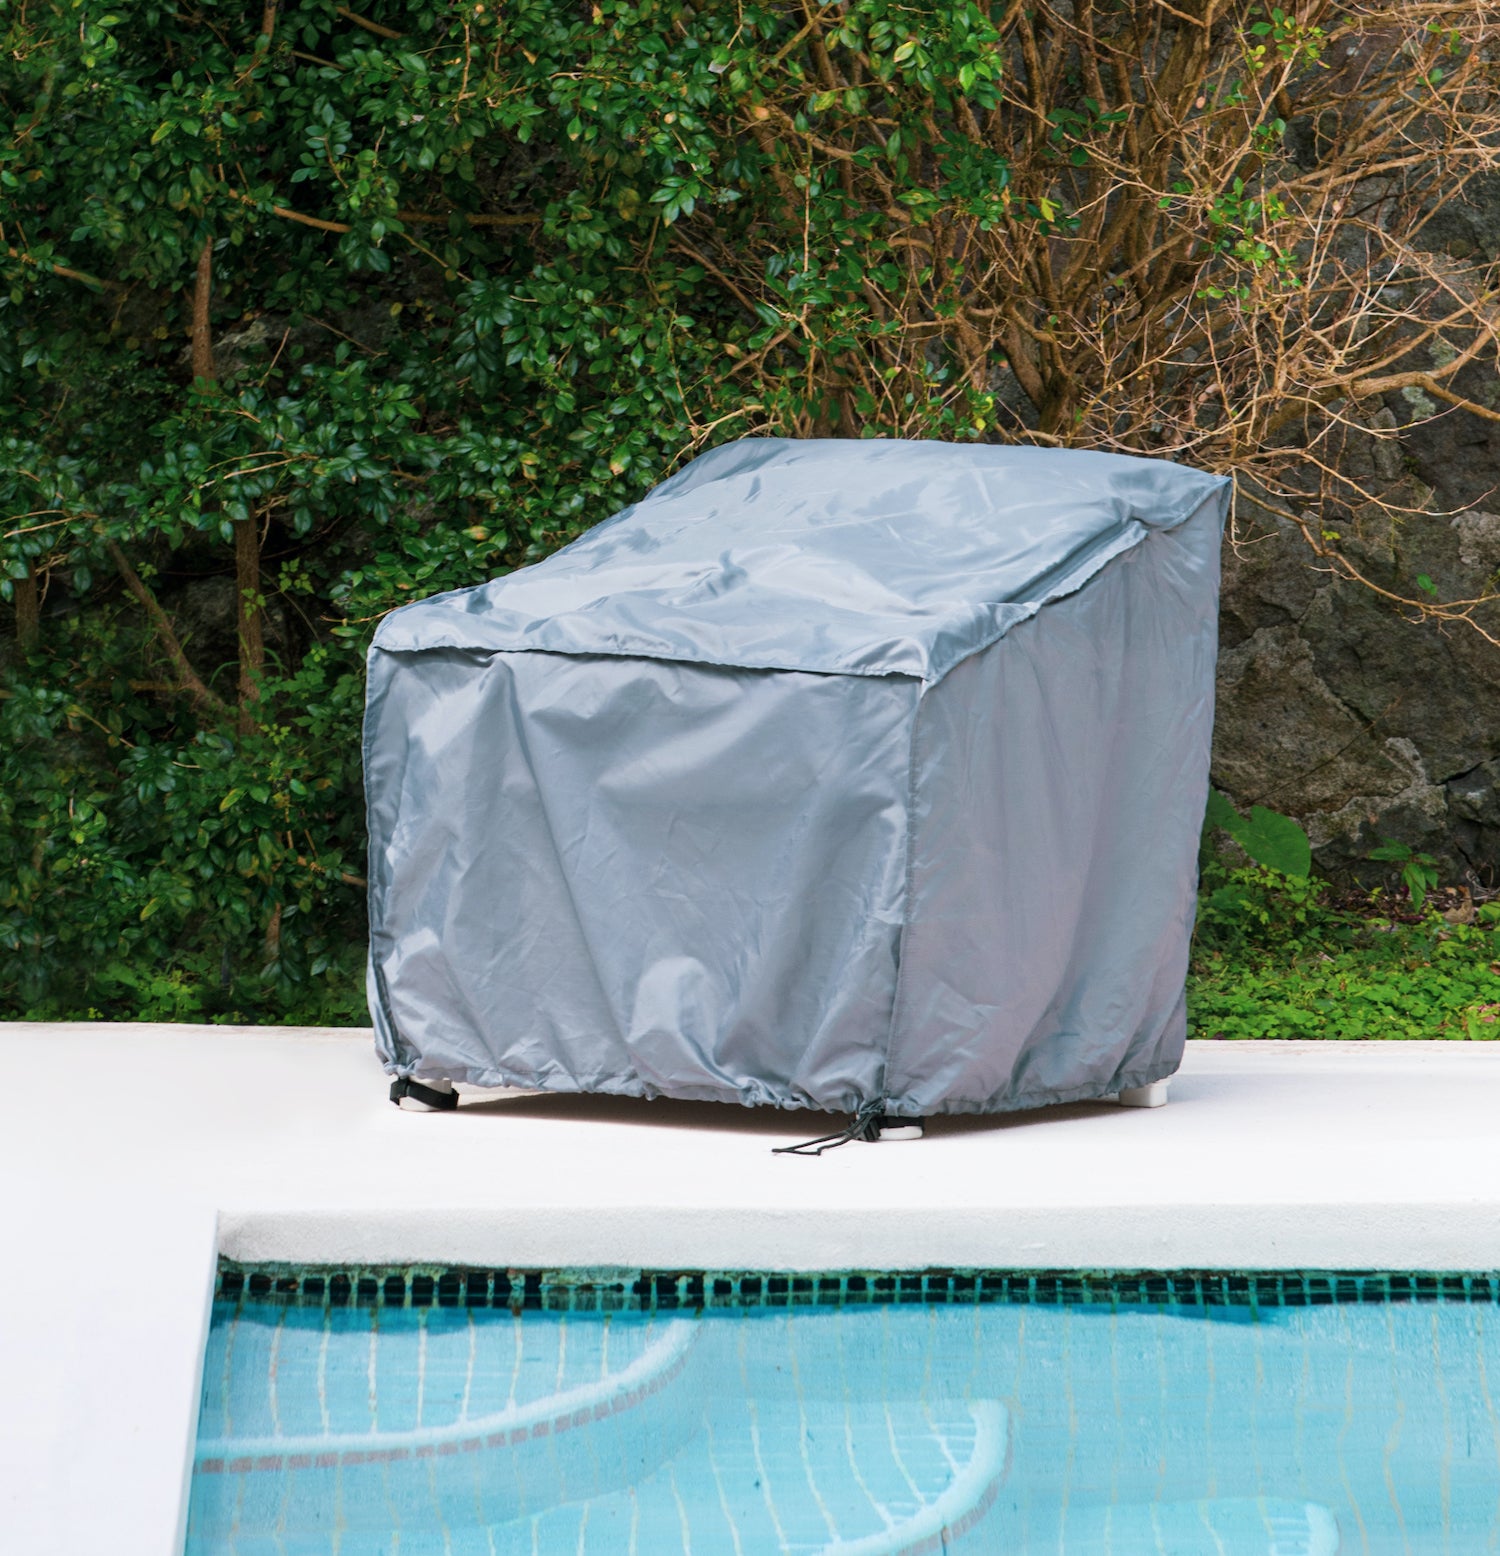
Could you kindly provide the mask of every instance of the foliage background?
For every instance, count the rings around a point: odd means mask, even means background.
[[[374,622],[405,599],[474,582],[545,555],[710,443],[751,432],[1029,439],[1172,452],[1255,477],[1333,567],[1358,570],[1334,528],[1358,508],[1331,454],[1355,404],[1414,372],[1439,399],[1488,350],[1492,265],[1416,265],[1412,234],[1495,157],[1474,5],[1303,5],[1290,12],[1224,0],[1122,0],[1069,7],[852,0],[846,5],[500,0],[156,4],[31,0],[0,12],[0,499],[0,589],[10,606],[0,698],[0,1015],[326,1021],[363,1019],[363,810],[358,766],[363,652]],[[1335,200],[1363,190],[1357,253],[1327,240]],[[1468,620],[1476,606],[1393,588],[1409,610]],[[1331,72],[1320,56],[1351,39],[1365,63]],[[1267,372],[1298,417],[1268,410]]]

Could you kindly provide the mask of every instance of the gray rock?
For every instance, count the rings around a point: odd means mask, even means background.
[[[1453,846],[1466,862],[1468,875],[1486,885],[1495,885],[1495,861],[1500,858],[1500,760],[1491,760],[1467,773],[1456,776],[1445,785],[1447,800],[1447,821]]]
[[[1463,259],[1493,259],[1500,255],[1500,175],[1484,174],[1473,179],[1460,199],[1448,202],[1429,219],[1424,234],[1425,245]]]
[[[1262,628],[1297,623],[1306,613],[1321,582],[1309,563],[1312,559],[1304,541],[1292,527],[1251,502],[1241,498],[1235,523],[1228,540],[1223,557],[1223,593],[1221,611],[1221,646],[1234,647]]]
[[[1339,880],[1373,882],[1387,878],[1391,867],[1368,861],[1369,850],[1390,839],[1436,857],[1445,880],[1500,884],[1500,647],[1470,626],[1424,622],[1360,584],[1336,577],[1313,554],[1295,524],[1244,498],[1225,550],[1218,713],[1214,752],[1214,782],[1243,809],[1257,802],[1297,817],[1310,833],[1317,868]],[[1353,513],[1341,530],[1349,553],[1372,583],[1408,598],[1425,597],[1417,578],[1429,578],[1440,600],[1474,599],[1493,588],[1500,569],[1500,516],[1478,507],[1443,515],[1444,494],[1422,485],[1405,472],[1389,486],[1381,477],[1394,469],[1385,439],[1352,440],[1344,451],[1361,475],[1416,512],[1394,526],[1377,513]],[[1488,607],[1480,624],[1500,639],[1500,612]],[[1380,417],[1374,431],[1390,432],[1388,419]]]
[[[1458,553],[1461,564],[1470,574],[1490,584],[1495,583],[1500,572],[1500,515],[1477,510],[1469,510],[1458,514],[1451,522],[1458,539]]]
[[[1358,795],[1336,810],[1317,813],[1308,818],[1307,828],[1320,865],[1326,871],[1371,884],[1382,882],[1392,873],[1390,863],[1369,861],[1370,851],[1388,841],[1400,842],[1416,851],[1442,858],[1447,853],[1450,879],[1464,872],[1451,856],[1450,825],[1447,796],[1443,788],[1429,782],[1413,742],[1397,738],[1384,742],[1393,765],[1404,766],[1411,781],[1398,792]]]
[[[1221,655],[1213,768],[1219,786],[1243,806],[1258,803],[1302,818],[1339,811],[1355,800],[1397,796],[1410,787],[1414,776],[1403,749],[1398,756],[1320,679],[1310,646],[1293,625],[1260,628],[1247,641]]]

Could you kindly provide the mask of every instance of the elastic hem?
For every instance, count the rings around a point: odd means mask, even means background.
[[[700,1101],[739,1105],[747,1108],[768,1107],[783,1111],[814,1111],[833,1114],[853,1114],[870,1101],[851,1095],[843,1100],[824,1102],[756,1089],[746,1092],[707,1086],[688,1087],[664,1091],[634,1078],[591,1086],[506,1076],[501,1071],[435,1067],[430,1064],[385,1063],[385,1073],[393,1077],[414,1076],[419,1067],[429,1079],[440,1072],[445,1079],[485,1089],[501,1089],[575,1096],[602,1095],[654,1100]],[[1017,1096],[982,1099],[946,1099],[934,1103],[893,1096],[883,1099],[882,1111],[897,1117],[929,1117],[946,1114],[976,1116],[1025,1111],[1075,1102],[1099,1100],[1129,1088],[1145,1086],[1174,1075],[1181,1066],[1179,1061],[1133,1070],[1109,1080],[1066,1091],[1027,1092]]]

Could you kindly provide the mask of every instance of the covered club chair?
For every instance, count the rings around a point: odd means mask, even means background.
[[[371,647],[364,747],[370,834],[370,1009],[395,1098],[439,1108],[454,1103],[453,1083],[732,1102],[844,1114],[866,1139],[938,1112],[986,1113],[1109,1096],[1154,1105],[1180,1061],[1185,1034],[1184,988],[1212,729],[1219,545],[1230,483],[1168,461],[1079,451],[915,441],[747,439],[715,449],[554,556],[489,583],[411,604],[384,619]]]

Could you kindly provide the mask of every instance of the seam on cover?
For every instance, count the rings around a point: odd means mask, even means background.
[[[366,655],[366,679],[365,702],[361,733],[362,786],[366,812],[366,893],[368,936],[366,956],[368,989],[373,984],[392,1043],[392,1058],[400,1073],[408,1073],[420,1056],[405,1039],[395,1019],[388,993],[383,968],[376,956],[377,924],[376,898],[377,876],[377,846],[374,823],[373,784],[371,756],[374,744],[374,726],[379,717],[378,705],[384,701],[386,688],[382,688],[379,697],[372,695],[373,678],[370,672],[377,649],[373,642]],[[377,1012],[370,1012],[373,1023]]]
[[[897,965],[890,1018],[879,1070],[879,1095],[882,1100],[888,1097],[891,1064],[906,983],[906,944],[911,922],[912,893],[915,863],[915,803],[916,797],[918,737],[928,688],[925,682],[918,689],[913,712],[908,756],[901,919],[901,926],[897,942]]]
[[[433,641],[419,645],[376,645],[380,652],[396,656],[443,652],[464,653],[487,657],[499,654],[536,654],[576,660],[595,659],[636,659],[652,663],[675,664],[701,670],[750,671],[771,674],[792,673],[828,677],[924,681],[922,672],[915,669],[886,669],[870,671],[842,666],[811,666],[780,661],[751,663],[718,659],[694,659],[642,649],[593,647],[588,649],[554,648],[535,644],[498,646],[469,643]]]
[[[1225,488],[1221,486],[1183,515],[1166,524],[1146,527],[1137,520],[1130,520],[1141,528],[1141,534],[1128,545],[1116,550],[1107,550],[1099,564],[1073,582],[1075,575],[1071,574],[1055,589],[1033,604],[1031,613],[1017,621],[1004,631],[990,638],[955,660],[933,679],[935,684],[943,679],[960,665],[996,646],[1017,629],[1039,618],[1047,607],[1082,591],[1123,558],[1133,555],[1149,542],[1154,534],[1170,534],[1193,518],[1210,504],[1221,499]],[[1221,525],[1224,517],[1221,511],[1220,519]]]
[[[942,680],[956,665],[1002,640],[1012,630],[1037,616],[1045,606],[1079,591],[1113,561],[1143,544],[1155,528],[1130,517],[1123,523],[1134,526],[1139,533],[1128,539],[1117,535],[1099,546],[1038,600],[1024,602],[1030,610],[1009,625],[988,635],[936,674],[930,663],[925,669],[867,669],[846,665],[805,665],[782,660],[751,662],[749,656],[738,656],[732,663],[722,659],[690,659],[653,650],[650,646],[553,648],[537,644],[481,645],[472,642],[444,641],[445,633],[422,645],[378,642],[371,646],[387,653],[410,654],[447,650],[491,655],[497,653],[550,653],[570,659],[621,658],[685,664],[701,668],[882,678],[908,678],[932,685]],[[1002,606],[1017,602],[990,602]],[[402,609],[413,609],[423,601]],[[1171,528],[1184,521],[1175,520]]]
[[[554,652],[569,657],[610,657],[643,658],[693,664],[718,664],[722,661],[683,660],[642,648],[576,650],[566,649],[540,649],[530,645],[499,647],[460,642],[437,642],[418,645],[390,644],[380,640],[388,623],[396,621],[405,613],[444,599],[451,599],[474,593],[496,580],[440,592],[423,600],[413,601],[388,614],[377,630],[370,648],[394,653],[418,653],[434,649],[449,648],[489,653],[500,652]],[[1136,524],[1144,533],[1128,549],[1132,549],[1153,530],[1168,531],[1180,526],[1211,501],[1223,501],[1226,487],[1232,500],[1233,481],[1220,475],[1214,488],[1156,524],[1149,524],[1129,512],[1124,522]],[[788,672],[869,676],[910,675],[926,678],[913,671],[888,670],[872,672],[848,667],[809,666],[784,663],[749,663],[739,660],[728,668],[776,670]],[[650,501],[649,495],[639,503],[633,504],[593,526],[554,554],[559,555],[580,544],[598,531],[636,512]],[[1121,552],[1114,552],[1071,587],[1049,593],[1034,603],[1033,614],[1046,604],[1080,588]],[[1002,632],[975,647],[972,652],[979,652],[1007,634]]]
[[[1190,519],[1209,502],[1221,498],[1227,488],[1232,494],[1233,483],[1230,477],[1220,475],[1217,479],[1218,484],[1205,496],[1200,497],[1185,509],[1171,517],[1162,524],[1148,527],[1168,530],[1179,526]]]

